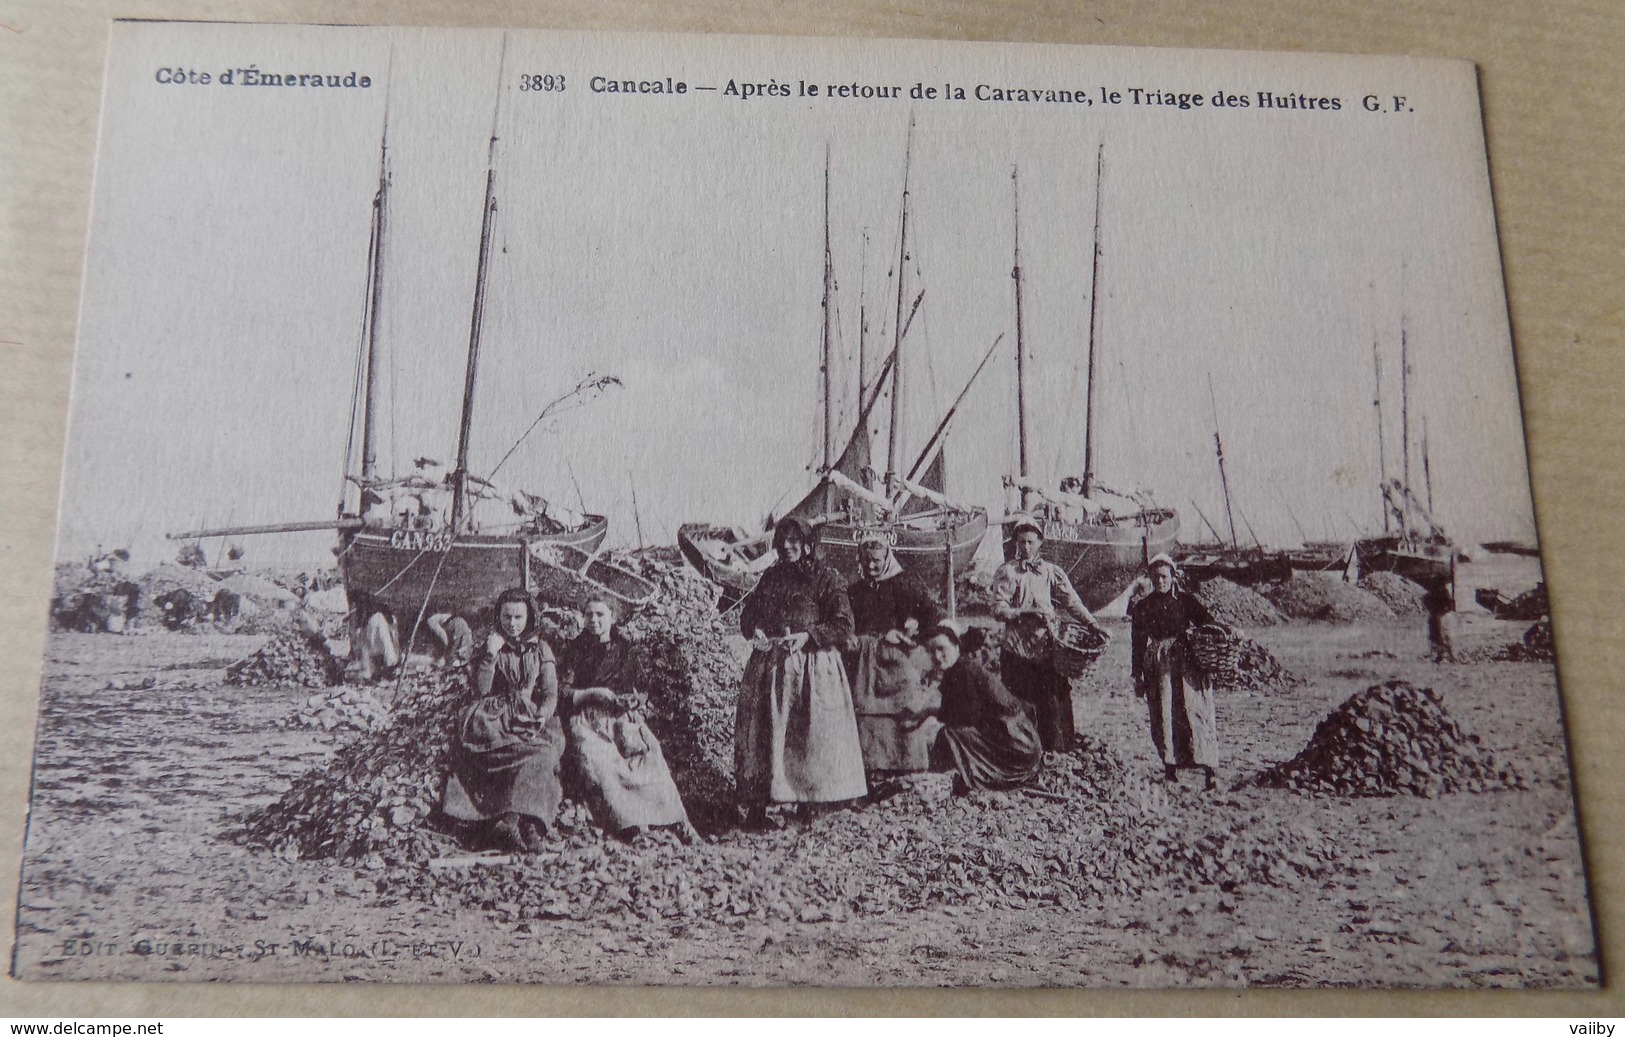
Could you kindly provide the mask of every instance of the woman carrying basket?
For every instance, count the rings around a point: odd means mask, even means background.
[[[1209,791],[1217,787],[1218,742],[1213,695],[1210,685],[1187,660],[1186,635],[1194,627],[1215,623],[1210,613],[1194,595],[1182,591],[1175,585],[1175,564],[1167,554],[1159,554],[1148,563],[1152,591],[1129,604],[1128,612],[1132,622],[1131,645],[1131,670],[1137,693],[1145,697],[1148,707],[1152,739],[1162,761],[1168,781],[1176,781],[1178,768],[1201,768]]]
[[[997,569],[990,589],[994,616],[1004,623],[1000,666],[1002,679],[1009,691],[1033,707],[1044,751],[1066,752],[1075,741],[1076,727],[1070,677],[1058,671],[1056,659],[1060,613],[1103,643],[1111,637],[1084,605],[1064,570],[1041,557],[1044,534],[1039,523],[1023,515],[1011,525],[1012,558]]]

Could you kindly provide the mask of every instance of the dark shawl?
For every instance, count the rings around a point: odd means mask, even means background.
[[[633,690],[637,682],[636,668],[631,646],[618,627],[612,627],[608,642],[602,641],[588,629],[567,644],[563,656],[568,682],[572,688],[606,688],[619,695]]]
[[[808,633],[808,650],[818,650],[844,646],[853,631],[853,617],[845,587],[834,570],[811,559],[791,564],[780,561],[763,572],[757,586],[745,600],[741,611],[740,628],[745,637],[750,638],[757,629],[770,637],[783,636],[787,630],[791,633]]]
[[[1180,637],[1193,626],[1212,624],[1214,620],[1207,608],[1192,593],[1176,591],[1154,592],[1131,603],[1127,610],[1132,623],[1131,640],[1132,657],[1136,672],[1148,641]]]
[[[928,631],[940,621],[941,611],[914,575],[904,572],[876,582],[861,578],[848,586],[848,594],[856,635],[881,635],[892,630],[901,630],[909,618],[915,619],[921,631]]]

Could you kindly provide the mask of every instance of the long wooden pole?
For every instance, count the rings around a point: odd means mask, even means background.
[[[857,354],[857,369],[858,399],[861,404],[869,378],[869,360],[867,350],[867,335],[868,329],[866,295],[867,273],[867,254],[869,239],[867,229],[862,236],[862,246],[860,256],[859,315],[859,332]]]
[[[641,523],[641,517],[637,499],[634,473],[629,469],[628,474],[631,497],[634,512],[635,526],[638,538],[640,555],[645,549],[645,543]]]
[[[866,302],[868,233],[866,229],[862,236],[862,244],[860,256],[859,309],[857,356],[857,399],[860,413],[863,408],[865,391],[869,378],[869,360],[867,352],[867,336],[868,328]],[[865,447],[872,445],[867,423],[860,418],[861,424],[854,430],[855,434],[865,437]],[[872,481],[872,467],[866,466],[863,477],[866,484]],[[870,452],[867,448],[865,454]]]
[[[353,516],[332,520],[321,520],[248,526],[213,528],[166,534],[166,540],[198,540],[216,537],[238,536],[326,530],[355,531],[364,527],[362,519]]]
[[[1014,239],[1012,276],[1014,292],[1016,342],[1016,388],[1018,447],[1018,471],[1023,484],[1019,494],[1019,508],[1025,512],[1030,508],[1032,492],[1026,485],[1030,475],[1029,450],[1029,421],[1026,397],[1026,351],[1023,314],[1023,287],[1020,246],[1019,189],[1019,170],[1013,166],[1012,173]]]
[[[896,491],[897,464],[901,454],[902,401],[905,387],[903,357],[901,347],[904,330],[905,270],[908,257],[907,244],[909,205],[909,182],[914,121],[911,117],[907,135],[900,220],[897,299],[895,313],[891,408],[885,492],[888,497]]]
[[[377,381],[380,316],[383,304],[382,290],[384,275],[384,263],[389,177],[387,161],[387,112],[380,151],[379,184],[373,203],[372,248],[367,325],[367,338],[363,400],[361,476],[363,486],[377,477]]]
[[[971,376],[937,426],[908,472],[907,478],[912,481],[932,463],[934,462],[954,416],[1004,337],[1002,331],[995,339]]]
[[[1388,480],[1383,416],[1382,411],[1382,369],[1380,351],[1377,337],[1373,335],[1373,350],[1375,377],[1374,405],[1376,417],[1379,464],[1379,501],[1382,513],[1384,534],[1391,532],[1391,518],[1386,495],[1386,484]]]
[[[826,160],[824,174],[824,214],[821,363],[823,421],[822,470],[828,472],[834,459],[831,310],[831,297],[833,281],[833,269],[830,230],[830,148],[826,142]],[[824,493],[823,510],[827,512],[833,509],[833,488],[826,478],[823,484]]]
[[[1424,415],[1422,421],[1421,444],[1421,457],[1426,501],[1430,517],[1434,509],[1434,498],[1430,464],[1426,415]]]
[[[1086,380],[1086,413],[1084,447],[1083,496],[1093,498],[1095,474],[1094,457],[1096,434],[1097,399],[1096,386],[1096,361],[1099,320],[1102,185],[1104,145],[1102,141],[1097,151],[1097,174],[1095,188],[1095,207],[1090,296],[1090,317],[1088,337]]]
[[[1403,481],[1407,492],[1411,491],[1410,448],[1409,423],[1410,413],[1409,390],[1410,364],[1408,354],[1408,336],[1404,318],[1401,318],[1401,363],[1402,409],[1402,440],[1403,460],[1402,465]]]
[[[1232,548],[1240,548],[1236,532],[1234,513],[1228,483],[1226,469],[1218,424],[1218,414],[1211,376],[1209,372],[1210,401],[1213,409],[1215,431],[1214,436],[1219,472]]]
[[[469,342],[456,462],[453,474],[454,492],[451,526],[454,533],[462,532],[468,509],[467,481],[468,477],[468,459],[486,293],[488,270],[496,205],[494,191],[495,151],[507,42],[505,34],[499,64],[498,89],[488,147],[488,168],[483,206],[481,236],[470,324]]]

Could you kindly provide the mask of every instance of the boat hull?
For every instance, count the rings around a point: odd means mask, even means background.
[[[634,609],[649,602],[657,590],[656,585],[634,572],[590,551],[555,541],[543,541],[530,544],[530,586],[540,604],[553,607],[583,609],[592,600],[606,598],[616,605],[623,619]]]
[[[1228,551],[1184,553],[1175,556],[1182,570],[1190,580],[1197,583],[1216,578],[1223,578],[1238,585],[1251,586],[1283,580],[1291,576],[1294,566],[1289,554],[1278,552],[1269,553],[1255,552],[1238,554]]]
[[[604,540],[608,524],[602,516],[588,516],[584,526],[556,534],[517,536],[473,535],[450,539],[443,534],[420,534],[403,530],[365,529],[344,535],[338,561],[350,604],[369,601],[389,610],[400,624],[414,624],[420,611],[426,617],[443,611],[472,618],[485,611],[502,591],[514,587],[534,588],[530,563],[530,545],[551,541],[592,553]]]
[[[677,534],[678,546],[684,558],[696,571],[721,587],[725,601],[735,601],[752,591],[759,576],[759,569],[749,565],[749,558],[742,558],[736,548],[744,538],[735,530],[701,523],[689,523],[681,526]],[[762,550],[771,552],[771,546],[764,546]]]
[[[1392,572],[1424,586],[1440,580],[1452,578],[1459,551],[1449,542],[1413,541],[1398,537],[1382,537],[1359,542],[1357,546],[1362,572]]]
[[[1347,544],[1316,543],[1285,551],[1285,556],[1293,571],[1339,571],[1347,567],[1349,548]]]
[[[1117,599],[1135,578],[1144,572],[1146,561],[1158,554],[1173,551],[1179,528],[1177,514],[1168,512],[1140,521],[1105,524],[1048,522],[1041,557],[1054,563],[1066,572],[1086,607],[1092,610],[1100,609]],[[1008,537],[1005,543],[1005,558],[1013,558],[1014,544]]]

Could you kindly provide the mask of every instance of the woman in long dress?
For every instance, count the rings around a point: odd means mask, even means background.
[[[587,602],[585,628],[564,650],[567,749],[564,768],[574,787],[572,796],[582,798],[604,830],[632,841],[649,828],[673,826],[687,842],[696,838],[660,746],[642,714],[647,697],[637,692],[637,673],[632,648],[615,623],[614,606],[606,599]]]
[[[735,735],[736,790],[752,826],[764,825],[770,803],[797,803],[808,816],[815,806],[863,797],[867,788],[851,692],[840,650],[852,634],[853,618],[841,577],[814,558],[814,540],[805,523],[791,517],[780,522],[773,537],[778,561],[765,571],[742,607],[741,629],[754,646],[740,688]]]
[[[474,664],[474,688],[479,698],[464,711],[451,752],[451,770],[441,804],[445,815],[463,822],[491,822],[490,834],[497,847],[516,853],[539,850],[555,820],[562,795],[559,773],[565,740],[557,710],[559,698],[555,659],[548,645],[538,638],[536,606],[526,591],[516,588],[503,592],[496,605],[496,624]]]
[[[1039,731],[1027,705],[1019,700],[993,675],[972,658],[962,653],[962,639],[956,628],[942,623],[931,631],[926,644],[940,677],[941,705],[937,715],[942,725],[931,751],[932,770],[954,770],[964,787],[975,789],[1012,789],[1032,782],[1043,769],[1043,751]]]
[[[1175,565],[1167,554],[1159,554],[1148,563],[1152,591],[1128,605],[1132,626],[1131,670],[1137,692],[1146,698],[1153,742],[1170,781],[1176,781],[1179,768],[1198,768],[1203,772],[1208,789],[1216,788],[1218,740],[1212,687],[1186,662],[1185,635],[1192,627],[1215,622],[1206,607],[1193,595],[1179,589],[1174,579]]]

